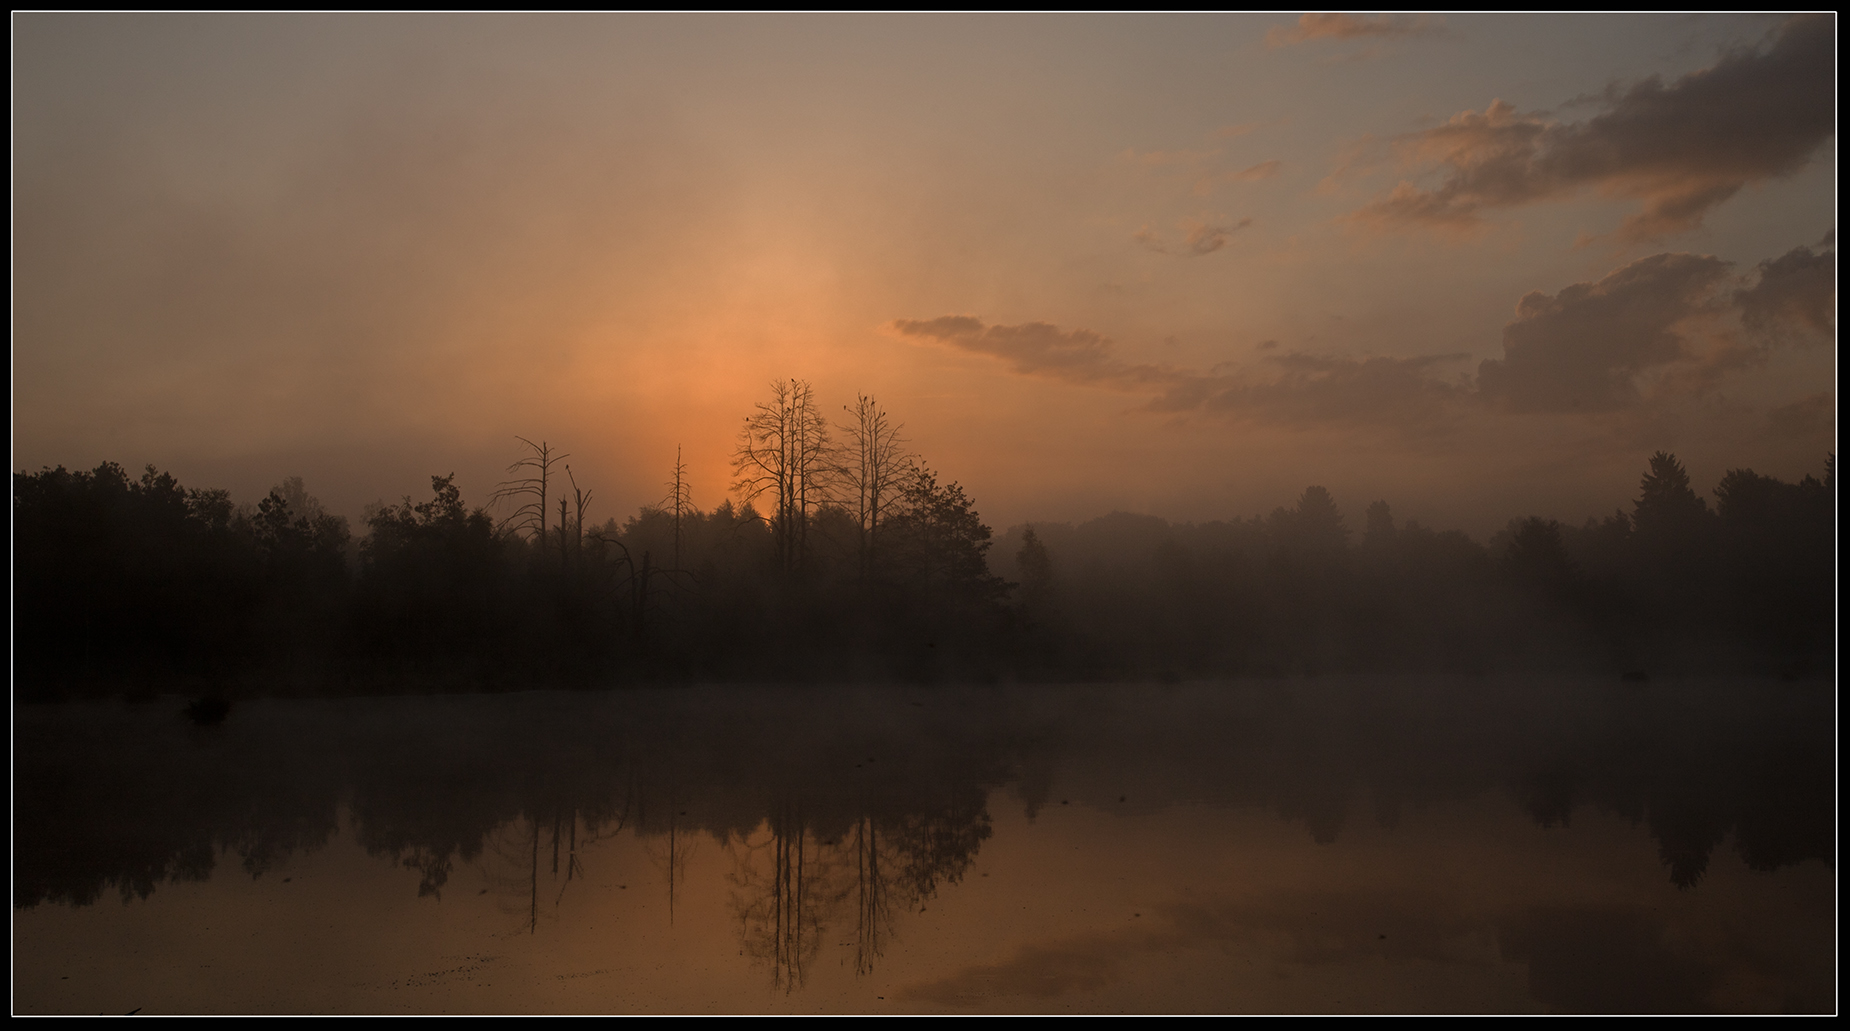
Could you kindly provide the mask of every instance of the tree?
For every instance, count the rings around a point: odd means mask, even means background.
[[[1500,561],[1502,572],[1513,583],[1555,599],[1564,597],[1578,575],[1564,547],[1562,528],[1558,521],[1530,517],[1522,520],[1513,520],[1507,530],[1508,542]]]
[[[807,565],[809,514],[829,500],[829,479],[834,469],[828,424],[817,408],[810,383],[793,379],[772,383],[772,400],[758,404],[745,420],[732,462],[738,478],[732,486],[746,505],[767,494],[772,502],[771,524],[775,556],[780,569],[796,571]]]
[[[1302,557],[1327,557],[1345,551],[1349,531],[1344,524],[1343,517],[1328,490],[1321,486],[1310,486],[1304,491],[1293,510],[1277,509],[1269,519],[1277,542],[1287,554]]]
[[[675,570],[681,569],[682,518],[697,511],[692,504],[691,489],[686,481],[686,467],[682,460],[682,447],[678,445],[672,480],[669,484],[671,492],[660,507],[673,516],[674,538],[673,550]]]
[[[573,495],[573,516],[571,527],[572,550],[574,555],[581,554],[583,549],[584,523],[585,512],[592,498],[593,492],[579,488],[568,464],[566,470]],[[562,515],[561,535],[566,537],[566,528]]]
[[[1014,585],[990,573],[985,556],[991,544],[992,530],[982,523],[970,500],[959,484],[939,485],[936,473],[921,464],[909,478],[903,491],[903,511],[890,521],[893,567],[904,581],[971,602],[999,601]]]
[[[517,532],[530,531],[536,544],[544,546],[548,491],[553,467],[570,455],[556,454],[547,442],[535,443],[523,437],[515,436],[533,452],[508,466],[510,474],[526,474],[499,484],[491,496],[491,504],[511,499],[521,502],[503,524],[513,526]]]
[[[388,652],[403,652],[429,659],[463,662],[467,656],[493,647],[495,637],[502,632],[502,618],[509,595],[501,575],[503,542],[485,511],[467,509],[451,476],[431,476],[433,496],[429,501],[382,508],[368,518],[370,532],[362,547],[361,591],[364,597],[362,624],[376,647]]]
[[[849,510],[857,521],[860,576],[865,580],[873,573],[882,527],[899,510],[904,501],[902,487],[915,462],[898,433],[903,427],[892,422],[888,413],[870,396],[858,394],[855,406],[843,408],[851,414],[851,422],[842,428],[849,441],[840,469],[845,494],[853,495]]]
[[[1660,451],[1650,458],[1648,471],[1641,481],[1641,495],[1635,504],[1634,527],[1639,536],[1656,541],[1682,543],[1701,531],[1710,514],[1704,501],[1691,489],[1689,475],[1673,455]]]
[[[1390,507],[1385,500],[1378,500],[1370,505],[1366,511],[1366,527],[1363,544],[1365,548],[1378,551],[1390,545],[1394,539],[1395,526]]]
[[[261,551],[273,562],[292,563],[312,554],[318,563],[338,565],[351,535],[345,517],[327,513],[317,499],[307,493],[301,477],[290,477],[273,489],[259,504],[250,522],[251,531]]]

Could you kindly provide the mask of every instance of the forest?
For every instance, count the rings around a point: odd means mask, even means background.
[[[622,521],[588,522],[592,492],[579,486],[558,446],[521,439],[506,481],[479,506],[464,500],[451,475],[432,475],[428,496],[372,506],[359,533],[290,478],[253,506],[236,506],[226,490],[186,486],[150,465],[138,478],[117,465],[14,473],[14,671],[21,700],[180,691],[220,695],[386,693],[687,682],[1143,680],[1348,673],[1584,671],[1637,681],[1677,671],[1801,677],[1833,668],[1835,585],[1834,455],[1797,483],[1733,469],[1703,497],[1672,454],[1649,456],[1636,497],[1581,526],[1517,517],[1487,542],[1396,520],[1387,501],[1368,503],[1357,522],[1319,485],[1265,517],[1182,524],[1121,512],[1081,524],[1025,524],[996,537],[964,490],[913,454],[891,414],[863,395],[833,423],[805,381],[785,380],[743,421],[733,459],[733,497],[705,510],[693,504],[678,454],[659,502]]]

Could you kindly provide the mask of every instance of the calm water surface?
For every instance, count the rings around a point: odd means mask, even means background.
[[[1835,1008],[1834,701],[1830,683],[1625,682],[1542,679],[1313,680],[1100,688],[725,689],[240,703],[219,726],[191,725],[179,700],[15,708],[13,1004],[16,1013],[861,1012],[1829,1012]]]

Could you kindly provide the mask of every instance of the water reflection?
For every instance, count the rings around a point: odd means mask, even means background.
[[[931,692],[768,689],[249,703],[215,727],[189,724],[175,702],[16,709],[14,907],[89,906],[106,895],[146,901],[170,885],[205,882],[232,859],[254,881],[347,835],[370,857],[416,874],[416,897],[450,907],[460,892],[494,901],[505,933],[541,938],[576,906],[604,921],[607,893],[649,892],[673,929],[678,908],[721,895],[739,955],[779,996],[800,1001],[819,969],[876,980],[904,929],[975,876],[985,848],[1003,841],[991,808],[1006,798],[1018,827],[1081,811],[1105,820],[1069,847],[1099,856],[1178,855],[1168,866],[1216,862],[1237,812],[1272,812],[1329,855],[1408,869],[1496,844],[1454,845],[1428,855],[1399,829],[1409,816],[1496,797],[1558,836],[1594,820],[1637,823],[1656,845],[1661,884],[1700,894],[1717,850],[1729,843],[1746,867],[1763,872],[1835,856],[1830,689],[1819,685],[1356,680],[1110,689],[1005,689]],[[914,1005],[987,1008],[1004,985],[1019,998],[1046,999],[1134,982],[1138,956],[1190,956],[1267,945],[1275,961],[1308,964],[1525,963],[1531,1000],[1562,1012],[1782,1007],[1816,989],[1754,997],[1715,957],[1665,951],[1670,919],[1643,899],[1568,900],[1516,887],[1488,921],[1442,901],[1395,898],[1340,885],[1308,886],[1267,906],[1204,896],[1225,874],[1186,874],[1127,865],[1135,893],[1172,896],[1122,915],[1123,928],[1095,928],[910,983],[894,992]],[[1033,892],[1077,908],[1106,905],[1102,868],[1069,867],[1051,852],[1032,860],[1046,871],[1002,901],[1034,911]],[[625,867],[621,843],[635,842],[640,863]]]

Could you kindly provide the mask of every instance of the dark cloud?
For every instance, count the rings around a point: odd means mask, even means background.
[[[1266,35],[1267,47],[1274,49],[1319,40],[1341,40],[1361,38],[1390,38],[1429,34],[1439,30],[1443,20],[1429,16],[1393,15],[1370,16],[1339,13],[1308,13],[1301,16],[1294,26],[1273,26]]]
[[[1810,248],[1801,246],[1778,258],[1760,263],[1758,280],[1753,286],[1736,292],[1735,299],[1740,306],[1743,323],[1753,333],[1763,338],[1823,341],[1834,339],[1836,290],[1834,250],[1815,252]]]
[[[1582,122],[1563,123],[1496,99],[1484,112],[1464,111],[1444,124],[1395,141],[1403,161],[1421,172],[1439,172],[1439,184],[1428,189],[1406,180],[1350,218],[1383,226],[1469,227],[1478,223],[1484,210],[1566,198],[1588,189],[1641,202],[1643,210],[1625,219],[1618,236],[1632,242],[1696,228],[1708,212],[1748,185],[1798,171],[1835,131],[1835,25],[1830,17],[1810,16],[1788,20],[1768,47],[1733,52],[1713,65],[1665,85],[1658,76],[1607,93],[1604,113]]]
[[[1573,283],[1554,295],[1533,291],[1517,304],[1517,318],[1503,328],[1504,357],[1480,364],[1478,385],[1481,396],[1517,412],[1602,412],[1632,407],[1645,399],[1638,383],[1650,379],[1659,394],[1700,394],[1717,386],[1726,373],[1763,364],[1775,345],[1833,340],[1835,296],[1835,254],[1799,247],[1778,258],[1760,264],[1749,282],[1733,275],[1731,263],[1709,256],[1667,252],[1635,261],[1594,282]]]
[[[1720,289],[1729,278],[1730,264],[1713,257],[1665,253],[1634,261],[1593,283],[1574,283],[1552,296],[1537,291],[1524,296],[1517,306],[1517,318],[1503,329],[1504,358],[1485,360],[1479,368],[1479,392],[1517,411],[1609,411],[1629,406],[1640,400],[1634,377],[1648,369],[1665,367],[1697,356],[1684,329],[1689,319],[1717,312],[1722,304]]]
[[[896,320],[891,327],[904,336],[923,338],[1006,361],[1014,373],[1150,396],[1146,410],[1167,413],[1206,412],[1230,417],[1289,424],[1392,424],[1409,431],[1433,428],[1466,396],[1464,388],[1435,379],[1433,373],[1445,364],[1466,358],[1462,355],[1354,359],[1312,356],[1298,353],[1268,356],[1256,366],[1221,374],[1123,362],[1114,357],[1110,340],[1087,330],[1064,330],[1044,322],[999,327],[968,316],[946,316],[930,320]]]

